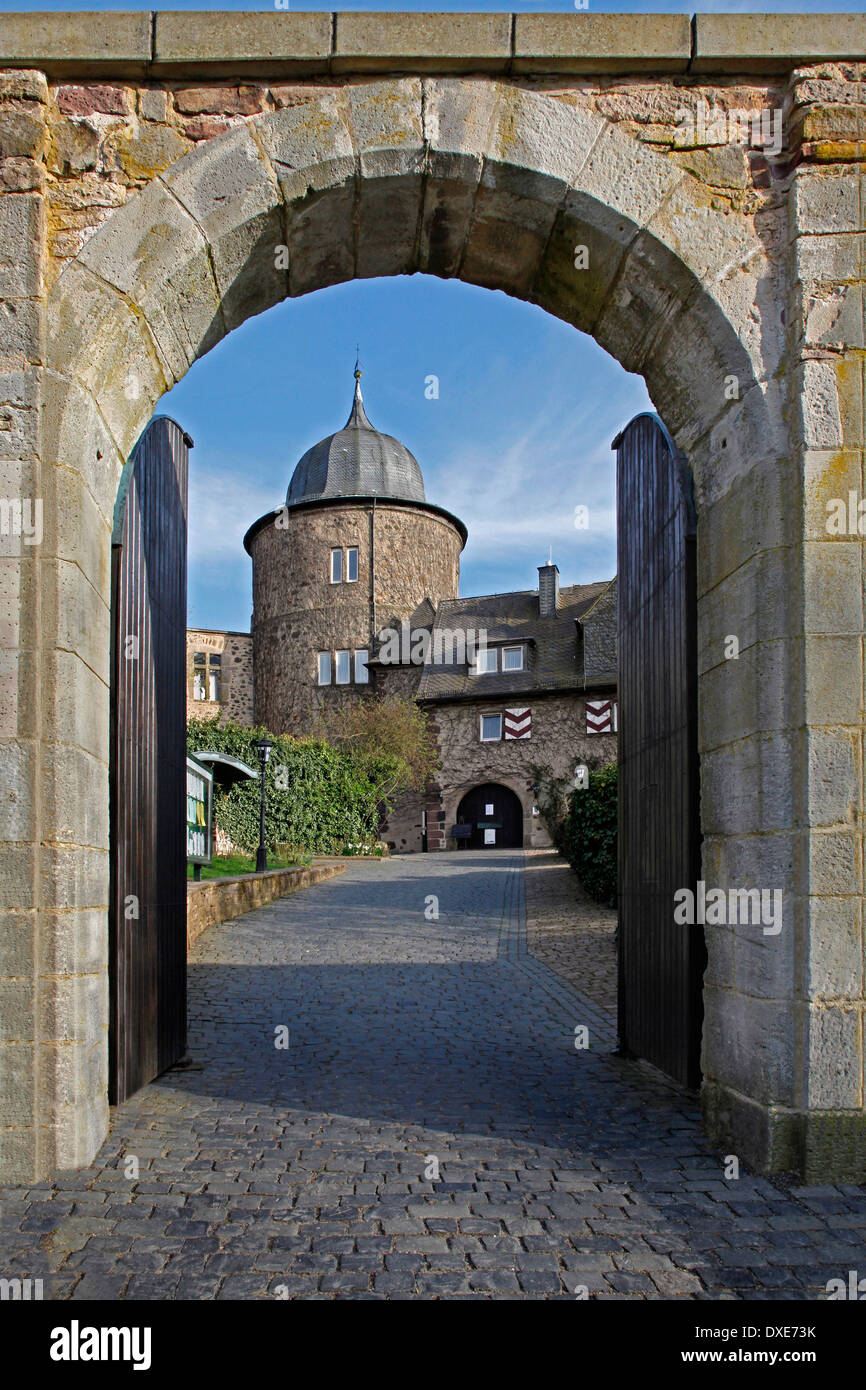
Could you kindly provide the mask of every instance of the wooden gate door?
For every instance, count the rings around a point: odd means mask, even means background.
[[[618,946],[620,1044],[623,1052],[645,1058],[688,1087],[699,1085],[703,974],[707,960],[702,927],[674,923],[674,893],[681,888],[695,889],[700,871],[699,770],[697,746],[697,663],[695,543],[696,521],[690,470],[656,415],[637,415],[613,442],[617,457],[619,710],[618,731],[619,787],[619,913]]]
[[[472,824],[472,835],[469,841],[469,848],[510,848],[521,847],[523,842],[523,813],[519,799],[515,793],[508,788],[499,784],[484,784],[473,789],[463,797],[458,808],[457,822]],[[493,831],[493,839],[485,835],[485,830]]]
[[[170,418],[156,417],[141,436],[126,467],[115,512],[112,559],[111,742],[110,785],[110,1101],[121,1102],[183,1056],[186,1049],[186,968],[185,711],[187,484],[189,436]]]

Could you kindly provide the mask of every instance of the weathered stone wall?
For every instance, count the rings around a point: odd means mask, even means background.
[[[863,491],[862,87],[866,26],[863,15],[689,16],[542,15],[106,14],[90,25],[79,15],[0,15],[0,454],[4,498],[43,504],[41,541],[7,525],[2,545],[2,869],[2,1176],[22,1180],[88,1161],[106,1132],[108,683],[111,516],[124,461],[163,392],[231,329],[279,300],[352,278],[417,272],[452,276],[528,299],[591,335],[629,370],[639,372],[694,476],[698,514],[699,684],[704,878],[721,886],[783,887],[784,931],[768,939],[742,927],[708,929],[704,1070],[708,1126],[720,1143],[763,1168],[866,1175],[863,922],[863,597],[860,532],[828,533],[826,503]],[[677,113],[703,100],[724,110],[782,111],[781,153],[682,126]],[[740,639],[737,659],[725,655],[729,634]]]
[[[268,903],[345,872],[344,866],[334,863],[326,863],[216,879],[203,879],[197,882],[190,880],[187,886],[187,947],[191,947],[202,933],[210,927],[240,916]]]
[[[542,817],[532,813],[538,802],[533,788],[537,769],[545,769],[544,776],[572,779],[577,763],[599,766],[616,759],[616,734],[586,735],[585,700],[599,697],[593,692],[552,695],[537,693],[526,696],[431,704],[431,717],[436,729],[443,770],[436,777],[438,808],[445,818],[439,819],[440,833],[430,835],[429,848],[454,848],[446,833],[455,822],[460,799],[474,787],[487,782],[501,783],[516,791],[524,810],[524,846],[545,847],[552,843]],[[530,708],[532,717],[531,737],[527,739],[480,742],[480,715],[501,713],[508,707]]]
[[[423,793],[408,792],[394,798],[392,809],[380,829],[380,838],[386,842],[394,854],[420,853],[424,849],[422,813],[427,805],[427,798]]]
[[[253,638],[256,719],[274,732],[310,733],[320,715],[373,689],[353,682],[347,686],[317,685],[317,653],[349,649],[374,649],[374,634],[390,620],[408,618],[426,596],[434,603],[457,594],[462,537],[453,524],[432,511],[377,501],[376,505],[343,504],[285,509],[276,521],[259,530],[250,541],[253,564]],[[358,548],[358,582],[330,583],[330,550],[352,546]],[[375,559],[375,586],[371,597],[371,524]]]
[[[254,722],[252,638],[250,634],[226,631],[187,629],[187,718],[208,718],[218,714],[223,722],[229,721],[250,727]],[[196,651],[221,654],[220,701],[193,699],[194,655]]]

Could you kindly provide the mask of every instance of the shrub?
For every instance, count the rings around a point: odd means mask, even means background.
[[[359,702],[341,706],[320,717],[314,734],[326,743],[356,758],[379,785],[382,800],[385,804],[394,796],[411,790],[423,791],[439,765],[436,742],[429,729],[429,717],[413,698],[397,696],[378,698],[368,696]]]
[[[618,818],[617,765],[614,761],[598,770],[589,772],[588,787],[570,793],[563,835],[563,851],[587,892],[596,901],[615,907],[617,890],[617,822]]]
[[[382,789],[372,763],[315,739],[294,739],[288,736],[272,736],[273,747],[265,772],[266,799],[266,844],[270,852],[278,844],[297,852],[338,853],[347,842],[376,842]],[[260,781],[244,778],[226,792],[214,791],[214,820],[237,849],[251,854],[259,844]],[[197,749],[225,752],[258,769],[259,763],[255,743],[266,731],[261,728],[248,728],[230,723],[220,726],[218,716],[212,719],[190,719],[187,728],[187,750],[194,754]]]

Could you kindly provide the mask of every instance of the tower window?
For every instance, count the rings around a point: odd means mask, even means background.
[[[367,662],[369,654],[368,649],[355,649],[354,656],[355,669],[354,676],[355,682],[359,684],[369,682],[369,675],[367,667]]]
[[[343,566],[343,557],[341,549],[332,549],[330,553],[331,555],[331,583],[338,583],[342,582]]]
[[[356,582],[358,579],[358,547],[350,547],[347,551],[347,559],[346,576],[347,582]]]
[[[349,684],[351,679],[350,650],[336,651],[336,684],[340,685],[345,684]]]
[[[499,714],[495,715],[482,715],[480,721],[480,741],[500,741],[502,736],[502,716]]]
[[[503,647],[503,671],[519,671],[523,669],[523,646]]]
[[[318,685],[328,685],[331,683],[331,652],[320,652],[318,655]]]

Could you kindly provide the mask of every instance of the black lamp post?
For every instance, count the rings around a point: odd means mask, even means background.
[[[256,865],[256,873],[267,871],[267,855],[265,841],[265,821],[266,805],[265,770],[271,751],[272,743],[266,735],[255,743],[260,763],[260,840],[257,852]]]

